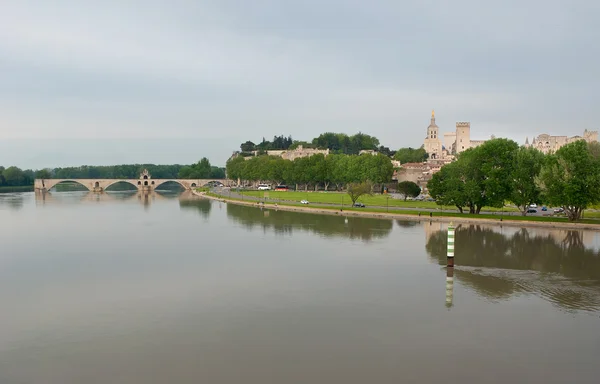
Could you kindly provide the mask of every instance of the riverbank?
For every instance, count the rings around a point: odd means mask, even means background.
[[[395,212],[382,212],[374,210],[366,210],[359,208],[347,208],[342,210],[337,207],[312,207],[287,204],[269,203],[265,203],[253,201],[246,201],[230,198],[204,191],[201,192],[192,190],[194,195],[204,197],[210,199],[228,203],[259,208],[260,207],[296,212],[300,212],[344,216],[363,217],[385,219],[394,219],[416,221],[426,221],[452,223],[499,225],[518,227],[535,227],[569,229],[577,229],[600,230],[600,223],[580,222],[574,223],[566,221],[558,221],[561,219],[523,217],[519,216],[513,216],[497,218],[492,218],[482,215],[479,217],[466,217],[460,214],[423,212],[413,211],[405,211],[401,213]]]

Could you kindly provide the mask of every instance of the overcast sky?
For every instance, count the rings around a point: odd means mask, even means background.
[[[0,0],[0,164],[35,168],[86,164],[153,163],[192,163],[204,156],[221,166],[240,143],[249,139],[255,142],[281,134],[305,141],[325,131],[372,134],[388,147],[421,146],[433,108],[442,131],[451,131],[456,121],[471,121],[472,139],[487,139],[493,134],[523,142],[525,137],[545,133],[556,135],[581,135],[584,129],[597,129],[595,109],[600,76],[600,0],[509,0],[497,1],[467,0],[440,1],[426,0],[299,0],[137,0]]]

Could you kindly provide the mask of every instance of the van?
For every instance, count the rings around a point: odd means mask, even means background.
[[[259,190],[269,190],[271,189],[270,185],[266,184],[259,184],[257,188]]]

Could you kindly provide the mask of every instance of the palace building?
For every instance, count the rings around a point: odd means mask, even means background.
[[[458,154],[470,148],[476,147],[484,143],[486,140],[471,140],[470,122],[457,122],[456,127],[454,132],[445,132],[441,138],[439,128],[435,122],[435,111],[432,112],[430,124],[427,129],[427,135],[424,142],[424,148],[428,155],[428,162],[449,162],[454,159],[454,155]]]

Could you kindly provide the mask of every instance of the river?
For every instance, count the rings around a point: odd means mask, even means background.
[[[600,374],[600,236],[595,232],[462,225],[457,228],[454,279],[447,292],[446,235],[444,224],[318,215],[230,205],[183,194],[162,194],[57,192],[43,195],[30,193],[0,195],[0,304],[0,384],[280,383],[597,383]]]

